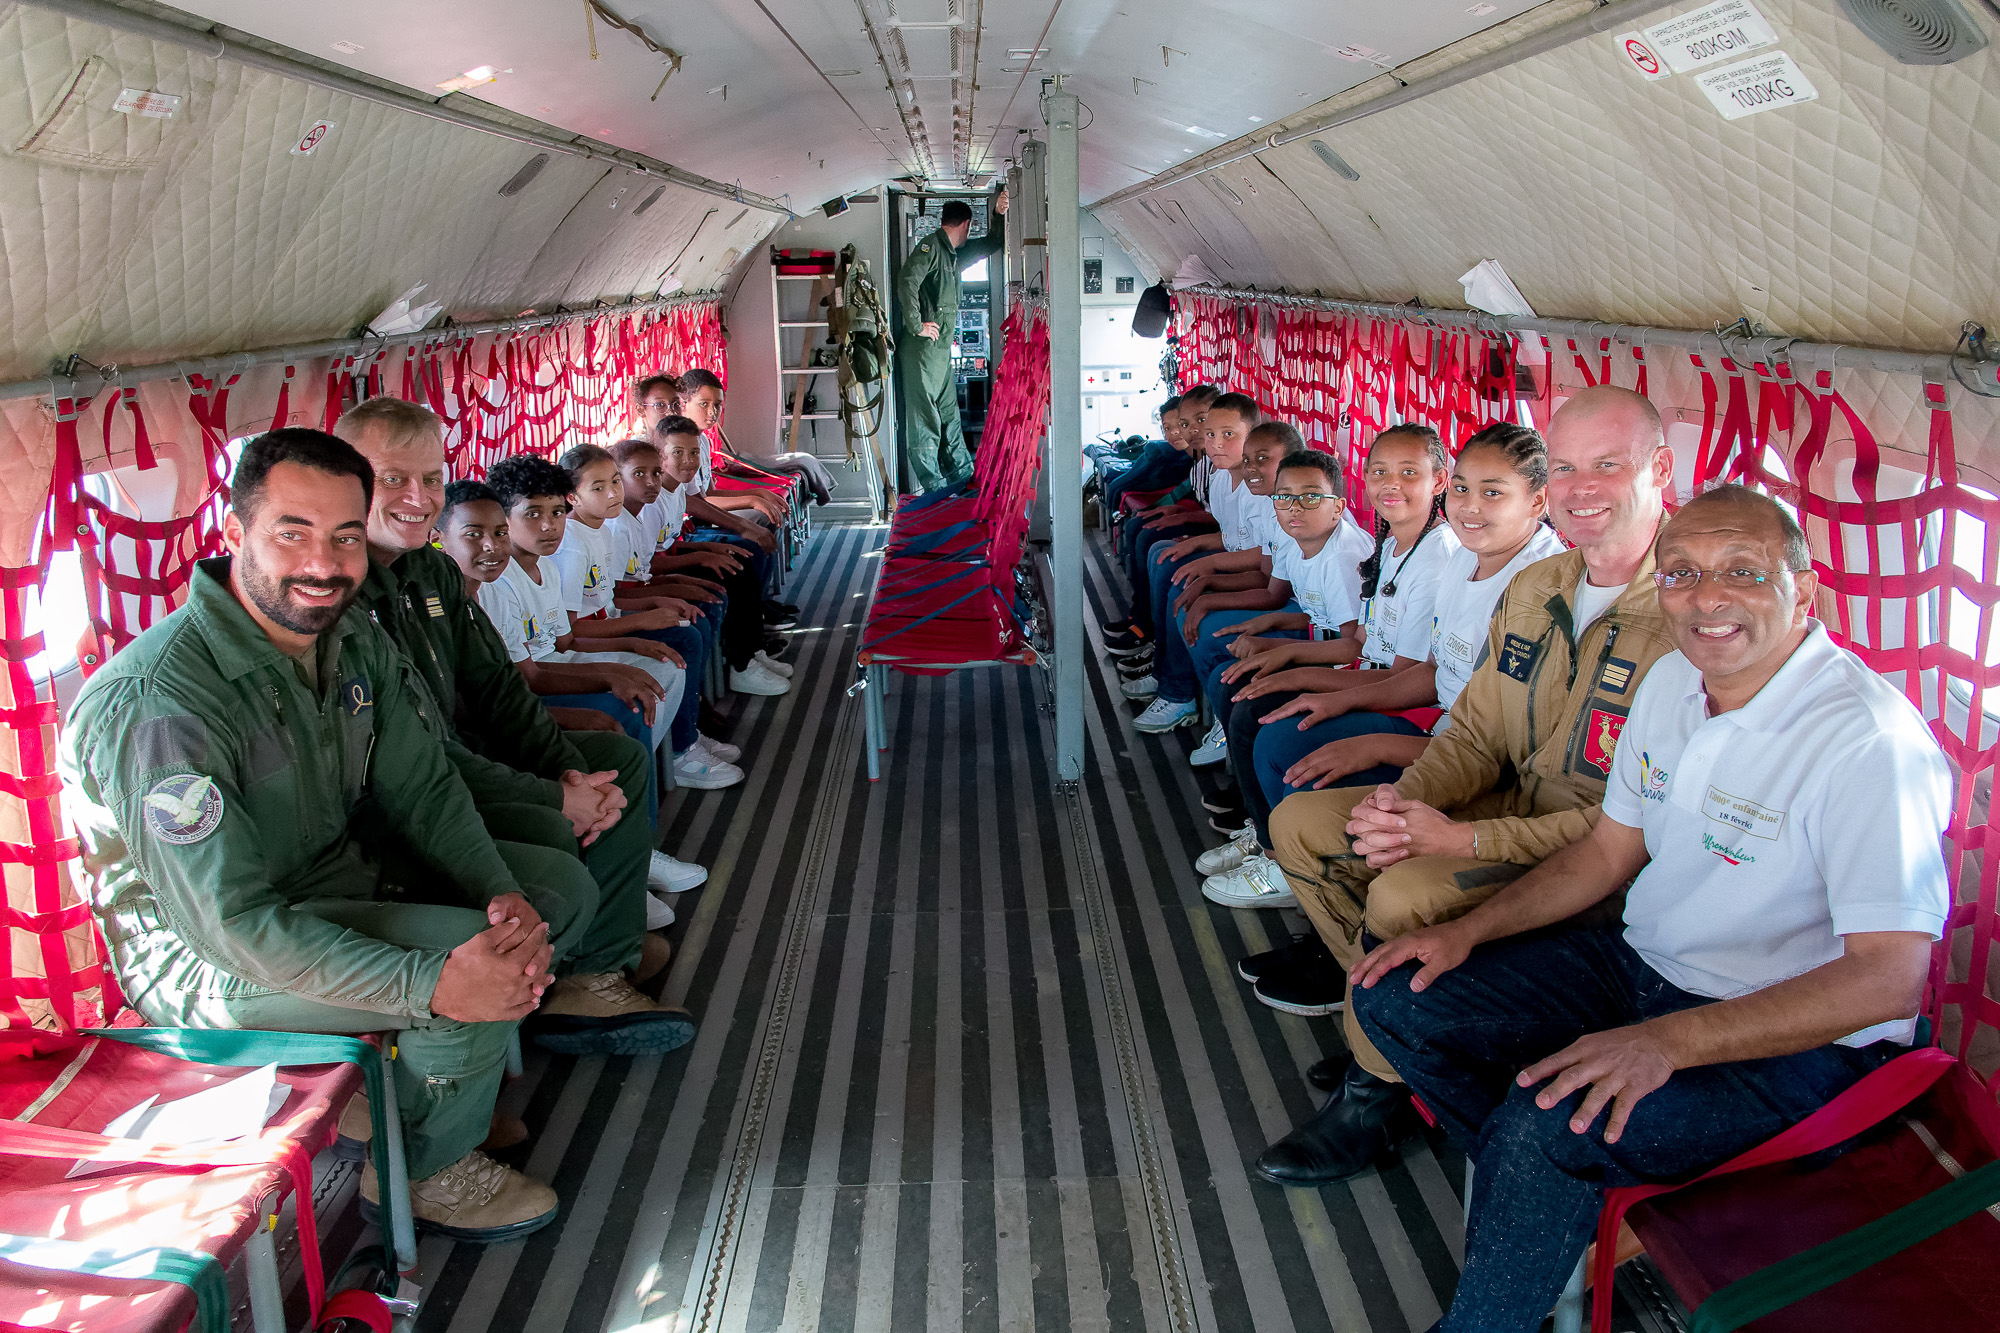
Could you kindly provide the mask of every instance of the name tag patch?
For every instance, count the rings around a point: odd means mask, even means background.
[[[361,712],[371,707],[373,702],[371,681],[365,676],[351,678],[343,682],[341,688],[342,702],[351,717],[359,716]]]
[[[1636,670],[1636,664],[1622,659],[1612,658],[1607,660],[1599,686],[1604,692],[1623,694],[1628,690]]]
[[[1541,649],[1540,643],[1509,632],[1505,637],[1500,655],[1497,660],[1498,669],[1507,676],[1525,684],[1529,679]]]
[[[1710,819],[1743,834],[1768,840],[1777,840],[1786,816],[1785,811],[1773,810],[1747,798],[1735,796],[1712,785],[1707,788],[1702,805],[1702,813]]]
[[[1582,739],[1580,761],[1607,779],[1611,772],[1616,745],[1627,719],[1623,711],[1605,706],[1593,707],[1586,722]]]
[[[147,826],[161,841],[174,845],[192,844],[209,836],[219,824],[224,812],[223,800],[211,776],[183,773],[162,778],[152,785],[142,801]]]

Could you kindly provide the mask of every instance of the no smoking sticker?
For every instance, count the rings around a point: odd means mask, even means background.
[[[312,154],[336,126],[336,122],[321,120],[311,126],[290,150],[293,155],[308,156]]]
[[[1662,80],[1671,76],[1660,57],[1646,41],[1641,33],[1635,30],[1621,35],[1617,38],[1620,51],[1648,81]]]

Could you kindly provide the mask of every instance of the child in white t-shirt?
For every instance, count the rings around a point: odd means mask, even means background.
[[[571,508],[560,547],[551,559],[579,600],[575,628],[582,645],[592,644],[600,634],[647,640],[662,646],[683,664],[687,678],[699,683],[706,667],[708,644],[693,622],[699,611],[686,601],[649,590],[620,587],[621,575],[638,563],[637,553],[626,549],[630,535],[612,524],[625,517],[623,479],[613,454],[600,446],[585,444],[568,449],[560,460],[572,483]],[[712,789],[734,785],[744,776],[734,765],[740,750],[702,735],[698,729],[700,698],[698,687],[685,690],[670,727],[676,782],[691,788]]]
[[[552,557],[561,544],[569,510],[570,476],[560,467],[536,456],[518,455],[499,460],[489,471],[487,482],[505,512],[514,557],[508,567],[480,590],[479,600],[498,630],[511,658],[538,693],[569,693],[567,689],[537,688],[550,666],[600,667],[613,664],[635,667],[652,677],[660,688],[654,702],[666,711],[650,706],[645,710],[656,750],[668,740],[667,722],[678,708],[686,688],[684,664],[670,648],[650,641],[603,633],[581,634],[575,616],[583,604],[581,590],[570,591]]]
[[[1363,684],[1331,693],[1304,695],[1271,713],[1271,720],[1296,716],[1305,739],[1288,747],[1290,754],[1257,752],[1258,773],[1291,789],[1388,783],[1423,752],[1429,736],[1449,723],[1449,711],[1477,664],[1494,607],[1516,571],[1563,550],[1561,539],[1546,523],[1547,453],[1539,433],[1504,421],[1474,434],[1459,451],[1446,500],[1447,515],[1462,547],[1447,560],[1436,594],[1434,624],[1427,659],[1384,672],[1368,672]],[[1442,711],[1427,728],[1401,713],[1426,709]]]

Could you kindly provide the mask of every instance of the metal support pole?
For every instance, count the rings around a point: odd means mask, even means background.
[[[1077,131],[1078,99],[1058,82],[1046,97],[1045,114],[1050,134],[1047,184],[1051,395],[1048,469],[1052,542],[1057,768],[1060,779],[1073,782],[1082,776],[1084,739],[1084,666],[1080,353],[1081,305],[1080,203]]]
[[[246,1248],[246,1275],[253,1333],[285,1333],[287,1328],[276,1254],[274,1230],[276,1219],[274,1202],[272,1212],[261,1215]],[[297,1207],[310,1208],[313,1202],[310,1198],[297,1199]]]

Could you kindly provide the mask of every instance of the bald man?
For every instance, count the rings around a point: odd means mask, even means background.
[[[1554,852],[1585,837],[1594,823],[1634,693],[1650,665],[1673,648],[1654,590],[1652,547],[1662,521],[1673,462],[1657,412],[1643,396],[1602,385],[1582,391],[1557,410],[1548,433],[1550,516],[1575,549],[1524,568],[1501,596],[1480,657],[1444,728],[1394,786],[1301,792],[1281,801],[1270,822],[1275,855],[1325,951],[1284,979],[1304,1013],[1341,1008],[1351,988],[1345,971],[1372,945],[1463,914]],[[1333,1094],[1318,1114],[1259,1156],[1258,1174],[1280,1185],[1318,1186],[1355,1175],[1416,1128],[1407,1088],[1348,1012],[1343,1026],[1353,1061],[1324,1060],[1309,1076]]]
[[[1593,831],[1465,915],[1381,945],[1356,966],[1353,1012],[1477,1166],[1462,1277],[1442,1331],[1504,1333],[1538,1329],[1585,1249],[1605,1188],[1689,1178],[1800,1121],[1913,1041],[1931,951],[1951,905],[1941,842],[1953,799],[1949,767],[1921,716],[1899,691],[1830,639],[1811,613],[1816,584],[1803,532],[1770,498],[1730,485],[1696,498],[1665,526],[1653,580],[1678,650],[1657,663],[1635,700]],[[1622,925],[1545,930],[1613,897],[1629,881]]]

